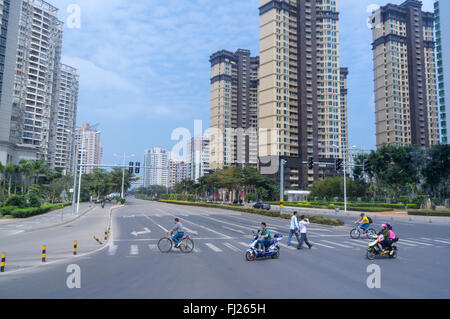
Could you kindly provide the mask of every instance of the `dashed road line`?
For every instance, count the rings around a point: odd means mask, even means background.
[[[204,244],[212,250],[216,252],[222,252],[223,250],[216,246],[211,243],[206,243]]]
[[[223,243],[223,245],[236,252],[239,252],[240,250],[232,245],[228,243]]]
[[[345,248],[352,248],[352,246],[350,246],[338,243],[325,240],[322,240],[322,241],[327,243],[330,244],[339,246]]]
[[[129,255],[135,256],[139,254],[139,249],[137,245],[132,245],[131,244],[130,249]]]

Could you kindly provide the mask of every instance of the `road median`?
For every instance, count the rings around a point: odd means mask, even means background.
[[[243,206],[226,205],[209,203],[199,202],[194,202],[171,200],[159,200],[159,202],[164,203],[180,205],[189,206],[193,206],[213,208],[244,212],[248,213],[273,217],[277,217],[285,219],[289,219],[292,215],[288,213],[279,214],[281,213],[279,211],[263,210],[251,208],[241,207]],[[334,226],[343,226],[345,222],[339,219],[320,216],[311,216],[307,215],[311,223],[327,225]]]

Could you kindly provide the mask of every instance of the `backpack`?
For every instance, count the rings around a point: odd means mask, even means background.
[[[373,223],[372,219],[370,218],[372,217],[367,216],[367,217],[369,221],[369,223]]]
[[[389,239],[393,239],[393,240],[397,238],[397,237],[393,231],[391,230],[389,230]]]

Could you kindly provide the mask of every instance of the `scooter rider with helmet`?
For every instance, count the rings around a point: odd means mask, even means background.
[[[391,249],[390,234],[388,226],[386,224],[382,224],[382,227],[378,235],[379,236],[378,241],[381,245],[383,249],[383,250],[390,249]]]

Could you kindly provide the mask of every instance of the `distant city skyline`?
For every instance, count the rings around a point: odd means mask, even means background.
[[[158,145],[170,150],[176,142],[170,139],[172,130],[178,127],[186,127],[193,134],[194,120],[202,120],[204,129],[209,127],[210,82],[210,54],[224,48],[234,51],[240,48],[250,49],[253,55],[259,55],[259,0],[220,0],[216,1],[202,0],[188,2],[180,0],[175,0],[170,4],[158,1],[132,3],[123,0],[105,1],[78,1],[81,11],[81,25],[80,29],[64,27],[62,62],[78,68],[81,77],[78,122],[100,122],[104,141],[104,163],[119,164],[119,160],[112,155],[118,152],[141,154],[151,146]],[[365,0],[340,0],[337,5],[340,16],[340,30],[341,64],[349,67],[348,89],[349,147],[354,145],[367,149],[375,149],[375,109],[373,91],[373,68],[371,46],[371,31],[367,23],[372,5],[401,4],[402,0],[383,1]],[[52,0],[51,3],[60,9],[60,19],[65,21],[70,14],[66,9],[74,2],[70,0]],[[423,0],[423,10],[433,12],[433,0]]]

